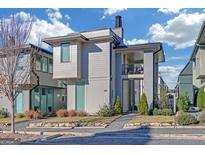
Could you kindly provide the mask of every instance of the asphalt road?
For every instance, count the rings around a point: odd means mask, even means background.
[[[205,145],[205,140],[182,139],[178,139],[152,138],[148,137],[150,136],[145,137],[141,137],[136,134],[128,133],[124,134],[118,133],[120,134],[97,134],[96,136],[82,137],[72,137],[62,136],[62,137],[46,141],[39,142],[33,143],[22,143],[25,144],[36,144],[45,145],[49,144],[54,145],[195,145]]]

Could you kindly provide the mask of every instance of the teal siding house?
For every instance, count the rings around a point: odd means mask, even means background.
[[[190,100],[192,105],[194,105],[194,97],[193,90],[194,92],[193,88],[194,89],[192,81],[193,81],[192,78],[193,80],[192,73],[193,75],[192,70],[192,63],[190,60],[180,73],[178,79],[178,83],[176,87],[177,95],[178,96],[183,94],[187,94]]]

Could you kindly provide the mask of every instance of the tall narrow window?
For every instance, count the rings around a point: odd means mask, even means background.
[[[53,73],[53,60],[51,59],[49,59],[49,73]]]
[[[18,59],[16,70],[22,70],[24,65],[26,64],[26,54],[24,54],[23,52],[19,54]]]
[[[61,47],[61,62],[69,62],[70,60],[70,44],[66,43],[67,44],[62,44]]]
[[[36,70],[41,71],[41,57],[42,56],[38,55],[36,57]]]
[[[48,58],[46,57],[42,57],[41,61],[42,65],[42,71],[44,72],[48,72]]]

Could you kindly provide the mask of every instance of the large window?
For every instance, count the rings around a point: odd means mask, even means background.
[[[48,72],[48,58],[46,57],[42,57],[41,61],[42,63],[42,71],[44,72]]]
[[[52,59],[49,59],[49,73],[53,73],[53,63]]]
[[[69,62],[70,60],[70,44],[66,43],[64,44],[62,44],[61,47],[61,62]]]

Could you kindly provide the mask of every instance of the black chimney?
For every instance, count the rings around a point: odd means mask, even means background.
[[[115,19],[115,28],[119,28],[122,27],[122,17],[120,16],[116,16]]]

